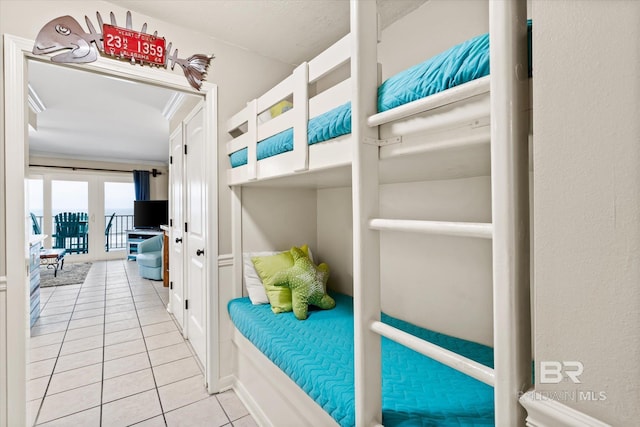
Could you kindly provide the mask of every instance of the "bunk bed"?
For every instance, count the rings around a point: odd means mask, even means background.
[[[355,426],[353,344],[353,311],[352,298],[342,294],[332,294],[337,304],[333,310],[314,311],[304,323],[291,316],[274,316],[268,305],[253,305],[247,297],[229,301],[229,311],[234,324],[241,333],[309,395],[342,427]],[[390,340],[382,339],[383,367],[383,397],[382,416],[385,426],[400,426],[418,422],[422,425],[494,425],[493,402],[493,391],[491,387]],[[493,350],[486,346],[427,330],[383,314],[382,319],[384,323],[470,358],[486,366],[493,367]]]
[[[284,178],[300,183],[324,181],[328,185],[351,184],[353,195],[353,300],[339,295],[336,312],[318,312],[304,325],[289,316],[273,316],[267,306],[253,306],[243,297],[229,302],[236,353],[236,387],[240,396],[251,401],[251,393],[263,393],[255,402],[246,402],[258,420],[271,425],[488,425],[524,425],[524,413],[516,398],[531,383],[528,272],[528,192],[528,114],[526,61],[527,37],[523,35],[527,3],[491,1],[490,33],[471,40],[379,84],[376,55],[377,32],[375,2],[351,1],[351,32],[314,59],[297,67],[291,76],[260,97],[251,101],[227,122],[227,130],[234,138],[225,147],[231,163],[226,179],[235,194],[232,207],[235,297],[242,296],[242,186],[273,184]],[[492,239],[494,288],[494,349],[477,347],[469,354],[467,342],[418,328],[380,313],[379,233],[388,231],[436,234]],[[379,183],[424,179],[432,174],[456,176],[462,163],[470,174],[491,174],[493,223],[480,223],[378,219]],[[387,350],[405,347],[402,358],[414,361],[427,373],[437,372],[445,387],[444,396],[451,405],[431,406],[418,398],[398,412],[390,408],[413,391],[402,389],[403,376],[397,377]],[[304,331],[328,321],[327,330],[338,328],[347,340],[320,341],[298,352],[286,343],[309,341]],[[331,346],[340,348],[338,360],[345,366],[323,365],[324,356],[312,353]],[[464,66],[448,77],[438,74],[447,58],[471,66],[471,73]],[[461,375],[470,390],[478,390],[474,399],[458,402],[459,390],[454,389]],[[323,78],[346,67],[350,63],[350,76],[327,88]],[[424,167],[430,156],[445,151],[452,153],[446,166]],[[406,76],[435,73],[442,84],[429,85]],[[269,109],[285,100],[288,110],[263,120]],[[294,402],[283,416],[279,405],[284,401]],[[419,385],[434,388],[426,374]],[[342,377],[321,375],[323,368]],[[308,375],[324,377],[315,384]],[[493,68],[489,78],[489,57]]]
[[[235,138],[226,145],[231,168],[228,172],[228,184],[237,185],[303,172],[335,168],[352,164],[351,101],[354,77],[347,77],[318,93],[309,89],[322,85],[323,79],[349,62],[355,41],[350,33],[312,60],[297,67],[293,74],[262,96],[252,101],[228,121],[227,130]],[[465,141],[466,145],[489,142],[487,132],[489,109],[489,34],[483,34],[459,44],[388,79],[377,88],[377,113],[367,119],[370,126],[379,126],[379,137],[370,142],[385,145],[380,154],[381,159],[414,154],[441,148],[443,137],[438,134],[436,144],[425,143],[425,136],[442,130],[468,127],[480,129],[473,142]],[[273,105],[283,101],[288,103],[288,109],[275,116],[269,113]],[[457,145],[458,134],[448,135],[448,142],[453,146]],[[388,145],[401,142],[402,146],[392,147]],[[271,120],[261,120],[266,113]]]

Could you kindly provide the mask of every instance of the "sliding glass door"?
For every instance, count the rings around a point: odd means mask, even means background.
[[[133,212],[134,190],[131,173],[88,173],[78,172],[70,173],[41,169],[33,170],[28,182],[28,216],[32,214],[39,229],[32,226],[32,234],[37,231],[48,236],[43,243],[46,248],[64,248],[69,256],[78,261],[122,258],[126,258],[126,231],[133,227]]]
[[[104,206],[105,230],[105,252],[121,251],[126,251],[127,241],[127,230],[133,229],[133,202],[135,197],[134,186],[133,182],[113,182],[104,182]]]
[[[64,180],[52,179],[51,184],[51,199],[52,235],[52,247],[66,250],[67,255],[89,254],[89,242],[93,232],[93,227],[90,220],[89,203],[89,180]]]

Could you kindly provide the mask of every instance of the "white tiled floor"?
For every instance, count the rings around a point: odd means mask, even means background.
[[[94,262],[84,284],[41,289],[41,316],[31,331],[28,394],[28,408],[31,426],[148,426],[220,426],[249,427],[257,425],[232,390],[211,397],[204,388],[202,370],[165,307],[169,297],[168,290],[163,284],[138,277],[136,262],[120,261]]]

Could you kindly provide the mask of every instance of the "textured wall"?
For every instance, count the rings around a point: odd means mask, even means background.
[[[640,63],[640,3],[633,1],[576,1],[533,1],[534,45],[534,202],[535,352],[536,361],[580,361],[585,366],[580,385],[566,379],[559,384],[541,384],[538,374],[536,388],[546,392],[605,392],[607,400],[589,401],[584,394],[557,400],[613,425],[637,425],[640,414],[640,223]]]
[[[430,0],[416,10],[391,25],[383,31],[378,51],[379,59],[383,66],[383,80],[394,74],[422,61],[472,37],[488,32],[489,28],[488,0]]]

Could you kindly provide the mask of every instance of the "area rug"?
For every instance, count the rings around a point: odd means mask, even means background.
[[[63,270],[58,270],[57,277],[54,277],[54,269],[43,266],[40,267],[40,286],[42,287],[61,286],[75,284],[82,284],[84,281],[91,267],[92,263],[88,262],[82,263],[67,263],[65,262]]]

